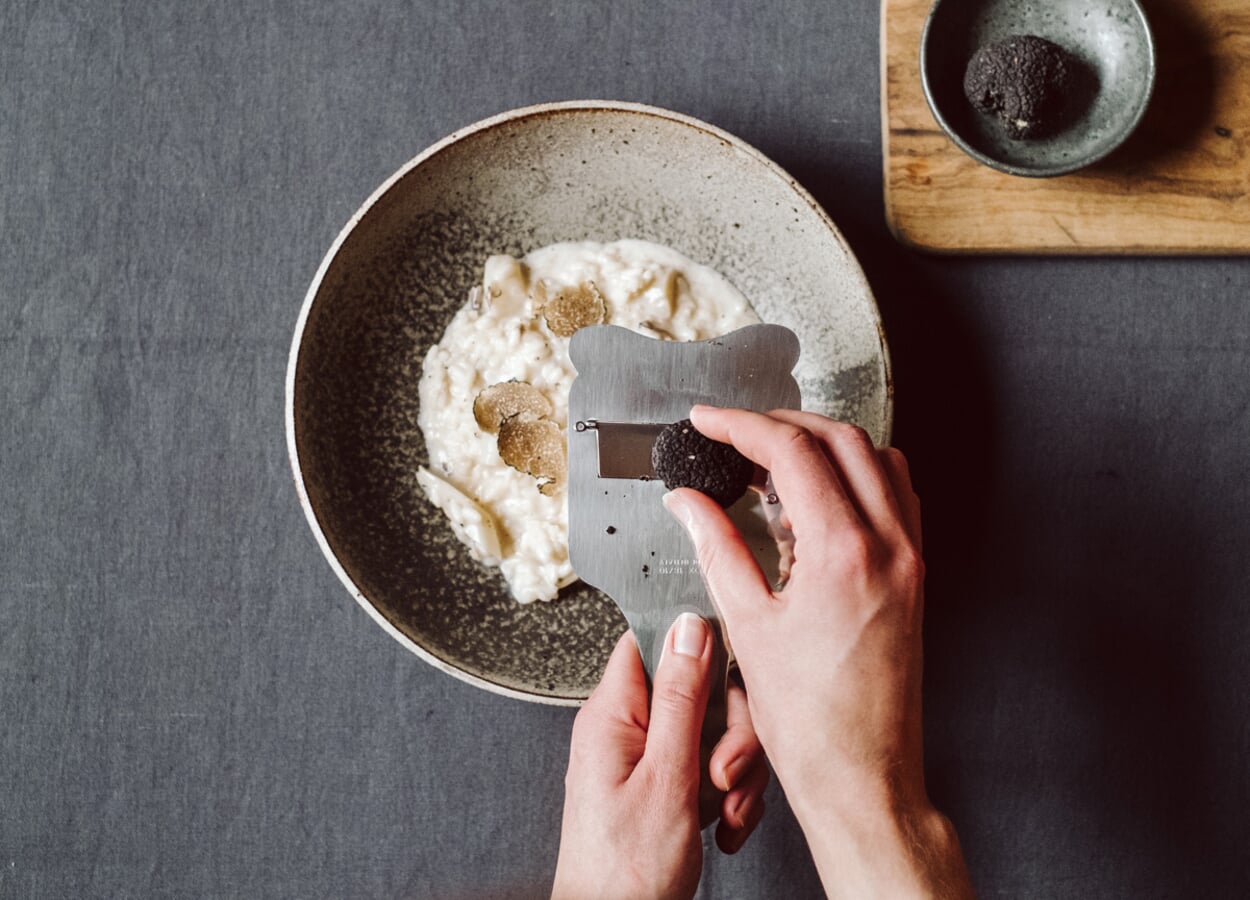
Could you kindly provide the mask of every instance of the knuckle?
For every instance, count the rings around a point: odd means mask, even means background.
[[[579,714],[575,719],[571,733],[570,740],[570,752],[571,756],[575,755],[580,752],[581,748],[591,741],[592,736],[592,732],[585,719]]]
[[[856,573],[865,573],[871,571],[879,561],[879,552],[875,542],[867,532],[861,529],[854,529],[841,537],[839,541],[839,563],[849,571]]]
[[[720,568],[719,561],[721,557],[721,541],[709,538],[705,538],[696,544],[695,548],[697,560],[701,571],[705,579],[711,579]]]
[[[731,721],[714,749],[714,755],[717,760],[721,760],[727,765],[737,760],[745,760],[745,767],[748,768],[756,762],[755,758],[759,751],[758,739],[752,727],[746,721]],[[739,769],[744,767],[744,763],[739,763]]]
[[[647,778],[647,793],[656,798],[664,798],[661,802],[654,804],[657,809],[674,798],[686,797],[698,791],[699,775],[697,769],[691,770],[692,767],[668,765],[649,768]]]
[[[797,455],[804,455],[820,451],[818,439],[807,429],[798,425],[788,424],[780,437],[787,448]]]
[[[698,686],[689,679],[684,678],[667,678],[656,684],[653,697],[653,705],[657,705],[668,711],[684,714],[693,708],[699,703],[700,699]],[[668,662],[672,662],[671,657]]]
[[[574,750],[582,746],[595,743],[602,729],[602,715],[592,699],[583,705],[575,716],[571,733],[571,745]]]
[[[833,434],[838,442],[850,447],[858,447],[870,449],[875,449],[871,438],[865,429],[852,423],[840,422],[834,426]]]
[[[923,584],[925,575],[925,564],[920,554],[912,547],[908,545],[896,554],[895,566],[898,576],[908,587],[917,588]]]
[[[908,463],[903,453],[895,447],[885,447],[880,452],[881,458],[884,464],[891,470],[900,474],[905,474],[908,469]]]

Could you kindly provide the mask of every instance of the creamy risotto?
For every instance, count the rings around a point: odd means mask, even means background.
[[[559,589],[577,579],[568,559],[565,443],[568,390],[575,373],[568,357],[568,339],[577,328],[599,323],[616,324],[658,339],[693,341],[709,339],[760,321],[745,298],[719,274],[664,246],[633,239],[611,243],[560,243],[536,250],[521,259],[500,255],[487,259],[483,278],[425,358],[420,388],[419,420],[431,462],[416,475],[427,497],[446,514],[456,535],[482,563],[500,567],[515,598],[522,603],[555,598]]]

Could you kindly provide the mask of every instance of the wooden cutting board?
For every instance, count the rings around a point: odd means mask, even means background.
[[[919,248],[949,253],[1026,253],[1241,254],[1250,252],[1250,0],[1145,0],[1144,5],[1156,38],[1157,81],[1150,107],[1134,135],[1114,154],[1087,170],[1051,179],[1022,178],[999,173],[973,161],[942,133],[924,100],[919,71],[919,44],[931,0],[882,0],[881,41],[885,207],[890,227],[900,241]]]

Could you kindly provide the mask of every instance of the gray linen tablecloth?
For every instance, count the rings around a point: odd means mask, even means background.
[[[596,97],[647,102],[695,115],[742,136],[796,175],[843,227],[879,297],[897,369],[897,443],[909,454],[925,505],[929,566],[926,728],[931,794],[957,825],[983,896],[1062,898],[1250,897],[1244,818],[1250,795],[1250,262],[1244,259],[934,259],[904,250],[889,237],[882,215],[876,4],[864,2],[499,2],[349,3],[6,0],[0,17],[0,898],[541,897],[554,868],[571,712],[498,698],[442,675],[406,652],[354,605],[318,552],[292,490],[282,431],[283,368],[298,307],[326,247],[372,189],[424,146],[477,118],[537,101]],[[772,787],[768,819],[738,857],[710,853],[700,897],[819,897],[814,867],[779,788]]]

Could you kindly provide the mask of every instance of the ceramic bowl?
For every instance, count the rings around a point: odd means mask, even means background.
[[[796,373],[809,408],[861,423],[878,441],[888,440],[892,411],[888,360],[876,306],[857,262],[828,216],[787,174],[740,140],[705,123],[664,110],[623,103],[575,102],[523,108],[474,124],[428,148],[384,183],[351,219],[327,253],[307,293],[295,333],[286,382],[286,427],[297,489],[312,532],[333,569],[362,607],[401,644],[436,667],[482,688],[528,700],[569,705],[582,701],[597,683],[609,653],[626,626],[613,602],[580,582],[565,589],[555,601],[522,605],[512,600],[499,573],[472,560],[418,486],[414,474],[428,459],[416,418],[422,358],[480,278],[488,254],[518,254],[558,241],[640,238],[666,244],[718,270],[748,296],[764,320],[789,326],[801,336],[803,356]]]
[[[1135,0],[1104,0],[1096,4],[1083,0],[937,0],[930,11],[921,41],[921,75],[925,97],[940,126],[961,149],[985,165],[1013,175],[1039,177],[1062,175],[1087,166],[1107,156],[1133,132],[1144,114],[1153,89],[1156,67],[1154,41],[1144,13]],[[1054,42],[1074,55],[1084,71],[1087,90],[1066,126],[1048,136],[1029,140],[1011,140],[997,120],[976,110],[963,94],[963,79],[968,62],[978,48],[1014,35],[1032,34]]]

